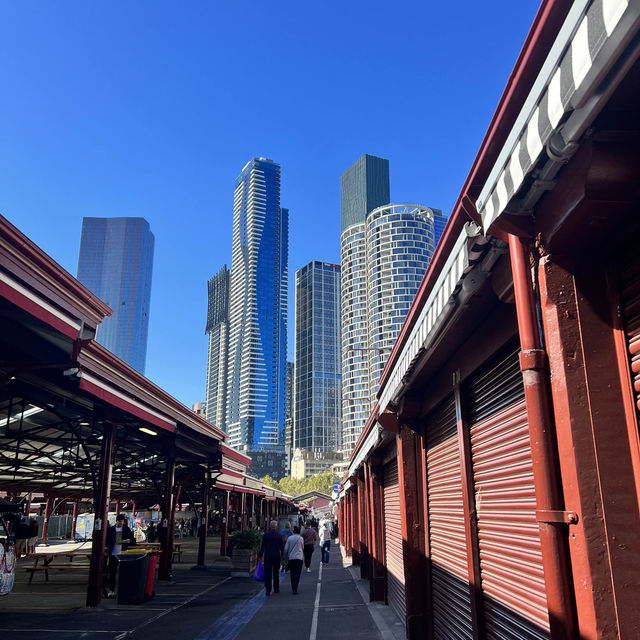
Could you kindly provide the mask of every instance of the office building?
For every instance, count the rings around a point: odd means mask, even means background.
[[[341,331],[340,308],[340,266],[314,260],[296,272],[295,283],[295,421],[294,448],[315,452],[336,452],[340,449],[342,415],[341,402]]]
[[[228,363],[226,394],[226,414],[225,429],[229,435],[228,444],[252,457],[251,473],[260,477],[268,473],[277,479],[287,470],[284,442],[287,321],[288,210],[280,207],[280,165],[268,159],[256,158],[247,163],[236,180],[234,198],[232,260],[230,278]]]
[[[113,316],[106,318],[98,327],[95,339],[121,359],[143,374],[145,369],[154,247],[154,237],[146,220],[142,218],[117,217],[112,218],[84,217],[83,221],[78,268],[78,279],[113,309]]]
[[[221,429],[225,429],[228,344],[229,330],[229,293],[230,273],[225,264],[216,275],[208,281],[208,298],[207,321],[205,331],[208,336],[208,348],[206,394],[206,418]]]

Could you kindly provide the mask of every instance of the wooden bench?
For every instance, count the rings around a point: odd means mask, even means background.
[[[177,557],[177,562],[181,562],[181,552],[182,554],[181,548],[176,548],[172,553],[172,562],[175,562]]]
[[[44,565],[38,565],[30,567],[25,567],[25,571],[31,574],[28,582],[31,584],[35,572],[44,571],[45,573],[45,578],[48,582],[48,572],[56,570],[61,571],[75,570],[88,571],[90,565],[83,563],[74,563],[71,562],[63,564],[54,564],[52,563]]]

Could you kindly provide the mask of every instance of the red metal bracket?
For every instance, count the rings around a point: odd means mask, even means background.
[[[539,522],[551,524],[555,523],[568,524],[577,524],[578,520],[578,516],[576,512],[572,511],[552,510],[536,510],[536,520]]]

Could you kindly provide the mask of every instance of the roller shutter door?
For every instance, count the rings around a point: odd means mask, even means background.
[[[638,260],[638,249],[636,245],[623,252],[620,261],[621,301],[621,310],[625,332],[631,377],[634,391],[636,408],[636,416],[640,415],[640,260]]]
[[[453,396],[440,407],[427,419],[426,432],[427,458],[427,482],[429,545],[431,565],[431,579],[433,636],[434,640],[449,639],[473,639],[473,634],[466,537],[465,530],[461,463]]]
[[[403,623],[406,619],[405,589],[403,552],[400,503],[397,461],[393,461],[384,466],[383,475],[384,516],[385,542],[385,561],[387,572],[387,597],[389,605],[393,608]]]
[[[521,373],[519,369],[518,352],[516,348],[505,354],[471,381],[469,399],[472,460],[475,493],[486,638],[504,640],[539,640],[549,638],[549,623],[538,525],[536,521],[536,503],[528,426]]]

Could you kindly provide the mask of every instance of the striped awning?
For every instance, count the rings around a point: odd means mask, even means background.
[[[477,209],[481,215],[485,232],[504,211],[540,157],[546,144],[564,120],[565,114],[584,107],[587,100],[597,89],[604,76],[612,67],[631,36],[638,30],[640,7],[638,0],[576,0],[571,9],[491,172],[476,202]]]
[[[467,248],[469,236],[465,227],[458,238],[437,280],[401,353],[387,382],[381,390],[378,403],[381,414],[390,403],[394,402],[403,385],[403,379],[410,370],[420,351],[428,345],[442,321],[448,314],[453,302],[452,297],[460,287],[462,278],[474,266],[470,263]]]

